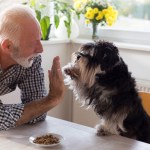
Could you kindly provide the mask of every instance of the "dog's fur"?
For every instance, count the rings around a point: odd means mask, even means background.
[[[72,62],[63,67],[63,71],[66,77],[65,82],[73,91],[77,99],[83,102],[85,105],[93,107],[95,112],[98,114],[101,120],[97,128],[97,135],[109,135],[113,134],[120,135],[139,140],[145,142],[150,143],[150,118],[144,110],[141,103],[141,99],[138,94],[136,87],[135,79],[131,75],[126,64],[120,56],[117,47],[112,44],[112,43],[104,41],[96,41],[98,42],[84,44],[79,51],[73,54],[73,58]]]

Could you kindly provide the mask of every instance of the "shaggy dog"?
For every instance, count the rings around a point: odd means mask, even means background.
[[[136,139],[145,142],[150,143],[150,118],[144,110],[141,103],[141,100],[135,87],[136,87],[135,79],[131,75],[126,64],[120,56],[117,47],[112,44],[112,43],[104,41],[98,41],[93,43],[88,43],[82,46],[78,52],[73,53],[73,58],[72,62],[63,67],[63,72],[66,78],[65,81],[66,85],[69,85],[69,88],[72,89],[77,99],[83,102],[87,106],[92,106],[99,117],[101,121],[97,128],[97,135],[110,135],[114,134]]]

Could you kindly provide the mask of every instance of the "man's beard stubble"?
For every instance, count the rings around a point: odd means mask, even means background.
[[[33,54],[28,57],[20,57],[20,51],[19,47],[16,46],[11,54],[12,59],[13,59],[20,65],[25,68],[28,68],[32,66],[34,59],[34,58],[38,56],[38,54]]]

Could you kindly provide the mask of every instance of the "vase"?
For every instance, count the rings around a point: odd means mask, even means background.
[[[98,23],[94,23],[93,21],[92,26],[92,39],[98,39],[99,38],[98,33]]]

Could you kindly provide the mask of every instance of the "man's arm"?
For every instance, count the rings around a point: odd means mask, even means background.
[[[49,70],[49,82],[50,80],[49,92],[47,96],[37,101],[33,101],[29,103],[25,104],[23,113],[19,120],[16,122],[16,126],[23,124],[28,122],[34,118],[39,116],[48,111],[54,107],[61,102],[62,98],[63,98],[64,90],[64,85],[63,78],[60,66],[59,58],[58,56],[54,58],[51,70]]]

